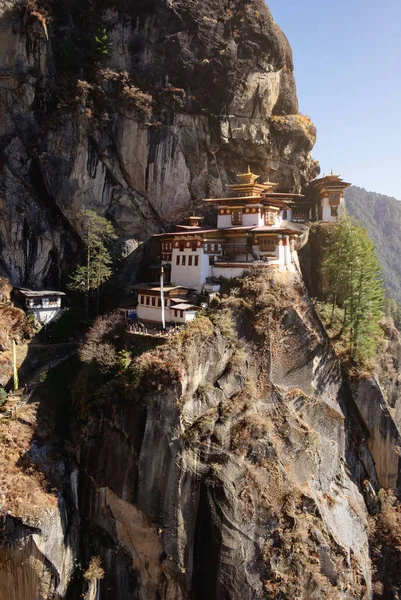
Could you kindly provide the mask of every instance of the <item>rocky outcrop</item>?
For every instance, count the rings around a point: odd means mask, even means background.
[[[25,454],[34,460],[49,481],[54,467],[60,473],[57,497],[29,484],[31,471],[18,472],[11,462],[4,477],[12,480],[1,510],[9,510],[1,540],[0,580],[21,600],[41,583],[41,598],[139,600],[162,598],[174,600],[289,598],[369,599],[373,597],[371,551],[379,558],[383,543],[395,562],[399,554],[386,539],[398,539],[390,524],[398,515],[396,502],[390,499],[375,522],[376,532],[368,525],[369,513],[377,514],[384,496],[376,494],[381,485],[395,486],[398,456],[390,412],[368,395],[363,381],[350,392],[328,337],[315,312],[299,274],[278,272],[246,279],[215,310],[191,323],[178,337],[155,341],[154,350],[148,350],[151,340],[138,337],[131,348],[134,357],[130,366],[106,365],[102,335],[92,336],[90,353],[80,353],[88,365],[72,376],[74,382],[67,396],[63,385],[62,397],[72,402],[74,431],[67,444],[69,460],[54,452],[59,443],[44,395],[38,407],[46,414]],[[31,419],[29,412],[9,424],[22,429],[7,434],[13,445],[3,447],[11,458]],[[373,571],[375,589],[387,589],[385,564]],[[126,347],[127,339],[105,333],[118,349]],[[54,416],[63,408],[53,397],[52,408]]]
[[[236,296],[228,302],[239,320],[233,330],[227,311],[217,311],[214,328],[207,318],[194,323],[185,337],[142,357],[98,397],[97,406],[84,431],[85,442],[79,454],[80,471],[79,490],[81,516],[91,524],[91,530],[84,534],[85,560],[100,554],[106,575],[99,585],[101,599],[112,589],[115,600],[135,598],[243,598],[284,597],[371,598],[371,572],[367,528],[367,510],[361,493],[363,480],[370,479],[376,486],[374,466],[369,453],[358,447],[358,418],[352,427],[350,408],[337,360],[299,281],[293,273],[286,282],[278,276],[250,284],[239,296],[252,299],[249,305]],[[250,319],[250,304],[254,313],[254,323]]]
[[[24,312],[19,308],[15,307],[10,300],[10,295],[12,288],[7,278],[0,277],[0,385],[5,386],[12,375],[13,368],[12,367],[13,355],[12,346],[13,340],[20,344],[31,336],[31,327]]]
[[[401,481],[401,433],[396,421],[391,413],[391,409],[387,403],[378,380],[372,379],[364,379],[351,382],[352,395],[367,429],[367,445],[373,458],[378,478],[382,487],[386,489],[395,489],[400,487]]]
[[[284,35],[273,20],[263,0],[220,2],[216,0],[201,3],[185,0],[143,2],[105,1],[96,5],[88,0],[78,7],[72,2],[61,9],[56,1],[42,0],[26,2],[9,0],[0,17],[0,72],[2,79],[0,94],[0,268],[16,283],[38,285],[51,282],[59,285],[69,264],[73,264],[79,245],[78,211],[89,207],[112,219],[121,239],[133,247],[198,205],[201,198],[224,194],[225,187],[248,163],[265,178],[270,167],[276,169],[273,177],[285,191],[295,189],[317,174],[318,166],[310,157],[316,130],[308,119],[298,115],[291,50]]]
[[[0,597],[31,600],[45,600],[49,599],[60,600],[66,597],[66,593],[75,568],[75,563],[77,556],[77,527],[72,530],[71,525],[68,521],[64,501],[60,497],[60,504],[41,513],[40,518],[34,525],[26,525],[23,520],[5,516],[1,523],[0,572]]]
[[[73,501],[73,486],[69,484],[66,462],[60,452],[59,421],[63,421],[63,408],[59,397],[56,407],[42,387],[40,402],[37,396],[28,403],[21,402],[18,411],[14,403],[11,416],[9,410],[0,413],[0,519],[0,598],[30,600],[60,600],[65,598],[77,565],[79,542],[79,516]]]

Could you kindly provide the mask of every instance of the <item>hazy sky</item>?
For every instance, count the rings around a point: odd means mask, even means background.
[[[401,198],[401,0],[314,0],[266,0],[275,20],[287,36],[293,49],[300,110],[312,118],[318,130],[318,139],[312,155],[321,162],[322,172],[330,172],[331,168],[347,180],[366,189]]]

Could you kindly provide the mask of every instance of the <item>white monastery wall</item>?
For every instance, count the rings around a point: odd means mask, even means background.
[[[162,321],[162,313],[161,308],[149,306],[145,306],[138,303],[137,309],[137,313],[138,319],[148,321],[158,322],[161,323]],[[170,320],[169,319],[169,310],[170,309],[166,308],[165,313],[166,321]]]
[[[279,265],[283,266],[285,265],[285,261],[284,246],[281,244],[276,246],[276,255],[278,259]]]
[[[217,228],[227,228],[232,226],[231,218],[231,214],[227,215],[222,215],[218,214],[217,223]]]
[[[285,236],[286,245],[284,245],[284,262],[285,266],[287,266],[291,265],[292,259],[291,253],[289,236]]]
[[[49,309],[43,308],[31,308],[30,310],[35,316],[38,321],[43,325],[47,325],[56,318],[61,311],[61,308],[47,308]]]
[[[206,280],[206,278],[211,276],[211,267],[209,263],[209,256],[205,254],[202,250],[200,253],[200,263],[201,267],[200,276],[200,280],[199,284],[201,289],[196,290],[200,293],[202,287]]]
[[[174,307],[165,307],[165,319],[166,323],[170,322],[183,323],[189,322],[196,318],[196,310],[189,310],[185,311],[181,310],[174,310]],[[139,320],[157,323],[162,323],[162,312],[161,308],[138,304],[137,309],[137,315]]]
[[[336,219],[337,218],[331,216],[331,209],[329,203],[329,198],[323,198],[322,201],[322,220],[325,221],[335,221]]]
[[[236,277],[243,277],[244,271],[249,270],[245,267],[224,267],[212,266],[212,276],[217,278],[222,277],[228,279]],[[250,269],[252,265],[250,263],[249,267]]]
[[[257,213],[245,213],[243,214],[242,223],[243,226],[252,226],[256,227],[263,226],[264,222],[263,217],[263,215],[260,215],[259,212],[255,212]]]
[[[178,249],[174,248],[172,253],[171,274],[171,283],[173,284],[196,289],[199,294],[206,277],[210,276],[209,257],[205,255],[202,248],[198,249],[194,251],[190,248],[185,248],[182,252]]]

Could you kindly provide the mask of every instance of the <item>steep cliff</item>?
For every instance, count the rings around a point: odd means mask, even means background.
[[[204,197],[224,194],[225,185],[248,163],[265,178],[269,167],[277,169],[273,176],[282,189],[293,190],[307,181],[319,171],[309,154],[315,139],[314,125],[298,112],[291,50],[283,33],[275,23],[263,0],[242,0],[195,2],[191,0],[154,0],[150,2],[111,0],[57,3],[50,0],[9,0],[0,8],[0,155],[0,267],[15,283],[59,283],[79,248],[78,211],[90,207],[112,219],[122,241],[130,249],[184,214]]]
[[[85,443],[80,452],[80,512],[92,525],[85,537],[86,561],[92,553],[101,555],[106,576],[99,585],[100,597],[112,588],[114,598],[194,598],[198,599],[247,598],[367,598],[371,593],[371,575],[365,502],[358,488],[364,478],[374,477],[374,466],[366,450],[357,451],[357,433],[346,419],[351,412],[336,359],[296,274],[248,280],[237,294],[227,300],[226,308],[193,323],[182,337],[138,358],[132,366],[99,393],[84,433]]]
[[[23,491],[18,488],[20,503],[5,502],[6,543],[2,542],[3,569],[8,568],[6,581],[16,600],[25,599],[23,581],[33,581],[32,569],[47,576],[48,586],[36,598],[64,597],[75,600],[81,597],[119,600],[163,598],[180,599],[299,598],[371,598],[372,591],[367,506],[376,506],[374,491],[378,486],[374,462],[364,442],[365,428],[345,384],[331,345],[311,305],[300,277],[295,272],[247,279],[213,312],[194,321],[185,331],[150,350],[140,349],[141,337],[133,337],[131,365],[123,364],[117,373],[104,356],[106,339],[113,339],[118,348],[127,344],[126,338],[92,336],[90,351],[81,356],[90,362],[61,393],[72,401],[73,435],[68,444],[70,458],[47,460],[53,443],[58,447],[57,436],[51,432],[48,395],[38,397],[50,444],[45,442],[38,426],[31,449],[24,453],[37,459],[48,480],[57,463],[59,474],[52,486],[58,502],[59,517],[46,509],[48,500],[31,502],[40,512],[32,516]],[[55,555],[33,552],[32,541],[51,539]],[[82,577],[93,557],[100,557],[102,577]],[[32,552],[34,557],[20,568],[5,566]],[[48,531],[61,520],[63,533]],[[71,562],[75,555],[79,562],[72,577]],[[55,394],[53,411],[63,410]],[[34,531],[24,530],[31,522],[37,523]],[[80,522],[78,539],[76,527],[77,508]]]

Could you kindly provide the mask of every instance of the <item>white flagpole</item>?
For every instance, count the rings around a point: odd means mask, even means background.
[[[165,319],[165,310],[164,289],[164,269],[165,268],[161,267],[160,284],[161,305],[162,317],[162,324],[164,330],[166,326]]]

